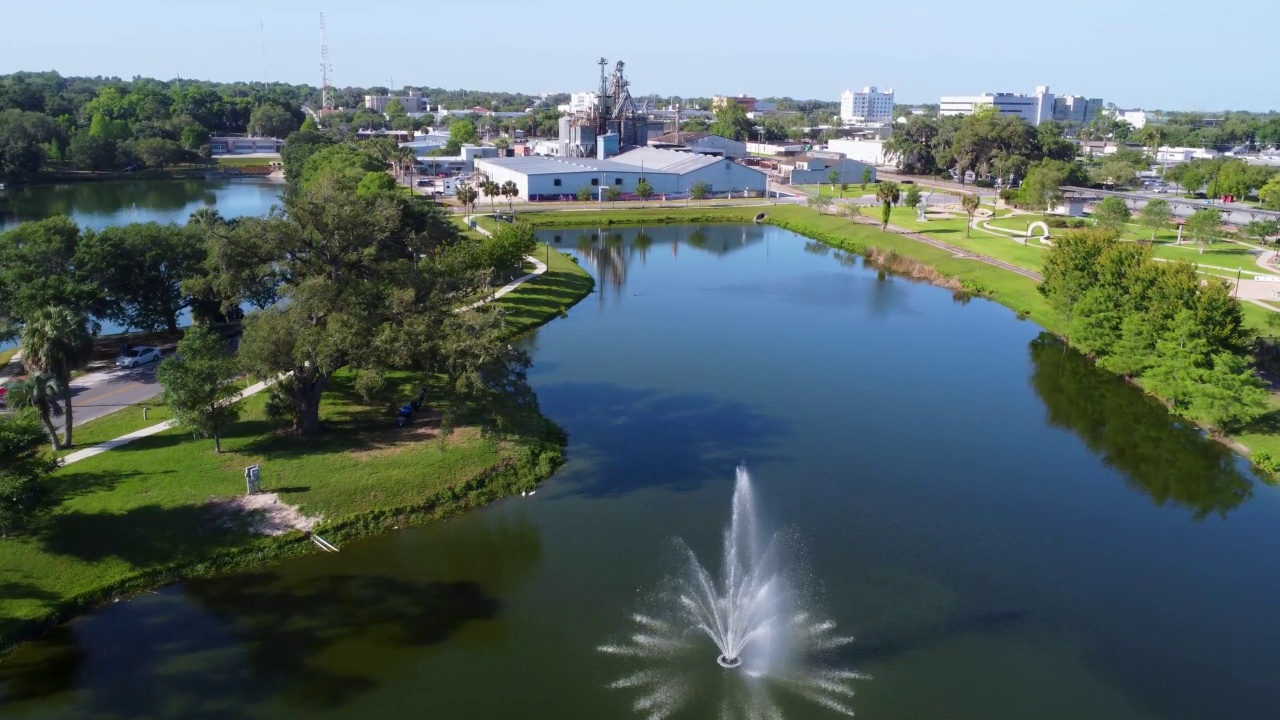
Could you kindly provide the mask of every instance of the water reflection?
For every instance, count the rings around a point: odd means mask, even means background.
[[[190,213],[199,208],[216,206],[225,218],[264,214],[278,201],[283,185],[259,180],[152,179],[90,182],[12,188],[0,195],[0,231],[19,222],[38,220],[55,215],[68,215],[82,225],[96,229],[111,225],[133,222],[185,222]]]
[[[612,289],[615,298],[620,298],[627,282],[629,266],[638,258],[643,266],[656,245],[669,245],[672,257],[678,257],[681,244],[719,257],[764,241],[766,229],[744,225],[731,232],[708,232],[707,228],[699,226],[667,226],[648,228],[569,230],[547,231],[540,233],[540,238],[554,246],[568,243],[590,264],[600,285]],[[605,302],[604,293],[600,293],[600,303]]]
[[[196,580],[112,606],[50,633],[37,642],[18,649],[0,665],[0,707],[17,710],[29,703],[46,711],[67,703],[56,717],[165,717],[212,720],[242,715],[245,707],[274,701],[310,713],[341,707],[379,686],[406,658],[454,636],[465,625],[481,622],[500,629],[470,634],[470,641],[485,646],[503,642],[502,618],[502,597],[531,574],[542,554],[539,527],[522,514],[491,513],[466,517],[448,525],[388,535],[345,547],[340,555],[307,558],[256,572]]]
[[[1237,468],[1237,456],[1226,448],[1203,437],[1195,427],[1171,421],[1164,407],[1114,376],[1099,369],[1046,332],[1031,342],[1029,352],[1033,369],[1030,383],[1045,404],[1050,424],[1073,431],[1109,465],[1124,473],[1130,486],[1149,497],[1157,505],[1173,504],[1187,508],[1197,521],[1215,513],[1224,517],[1251,497],[1254,483]]]

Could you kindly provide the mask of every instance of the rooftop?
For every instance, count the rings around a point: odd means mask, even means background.
[[[491,163],[498,166],[529,175],[569,173],[574,172],[603,172],[632,173],[644,171],[684,174],[724,161],[723,158],[648,147],[638,148],[606,160],[591,158],[568,158],[537,156],[477,159],[477,162]]]

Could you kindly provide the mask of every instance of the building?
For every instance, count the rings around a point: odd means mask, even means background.
[[[1045,120],[1053,119],[1054,97],[1047,86],[1037,86],[1035,93],[1030,95],[1005,93],[986,93],[974,96],[943,96],[940,101],[939,114],[943,116],[966,115],[973,114],[979,107],[992,106],[1003,115],[1013,115],[1036,127]]]
[[[626,196],[634,195],[638,181],[645,177],[657,196],[684,197],[696,183],[706,182],[714,194],[763,194],[767,188],[766,176],[761,171],[712,156],[647,147],[632,150],[609,159],[585,158],[559,158],[540,156],[475,159],[475,169],[500,184],[509,180],[515,182],[522,197],[532,200],[553,200],[576,196],[581,189],[588,188],[599,197],[605,187],[615,187]]]
[[[745,158],[747,154],[746,143],[703,132],[672,132],[650,138],[648,142],[648,146],[676,150],[682,149],[701,154],[716,155],[736,160]]]
[[[429,100],[422,95],[421,91],[409,90],[405,95],[366,95],[364,99],[365,108],[381,113],[385,113],[387,104],[393,99],[398,100],[407,113],[416,114],[427,112],[429,105]]]
[[[387,137],[399,143],[405,143],[410,142],[414,139],[415,135],[414,131],[408,130],[378,129],[361,129],[356,132],[357,139],[363,140],[378,137]]]
[[[736,97],[728,96],[717,96],[713,98],[712,105],[713,111],[724,108],[732,104],[741,107],[746,113],[754,113],[757,109],[757,100],[744,94]]]
[[[803,152],[809,146],[804,142],[791,142],[783,141],[781,142],[767,142],[763,143],[755,142],[749,142],[745,144],[748,152],[757,155],[773,156],[784,155],[791,155]]]
[[[1144,128],[1149,123],[1155,123],[1156,121],[1152,114],[1140,109],[1122,110],[1118,111],[1118,119],[1127,123],[1137,130]]]
[[[570,103],[561,111],[571,113],[586,113],[596,106],[598,98],[598,93],[589,91],[587,92],[577,92],[571,93]]]
[[[257,137],[237,135],[209,137],[209,143],[210,154],[215,156],[228,155],[261,154],[279,154],[285,142],[279,139],[267,137]]]
[[[837,183],[861,183],[864,170],[870,169],[870,181],[875,182],[876,170],[873,165],[848,158],[840,152],[815,151],[783,160],[779,165],[780,173],[793,185],[823,184],[830,182],[832,171],[838,175]]]
[[[827,151],[839,153],[850,159],[872,165],[890,165],[894,162],[886,153],[883,140],[873,139],[832,139],[827,144]]]
[[[894,92],[890,87],[881,92],[871,85],[857,92],[846,90],[841,97],[841,109],[840,114],[842,123],[846,125],[874,123],[892,123],[894,103]]]
[[[1178,164],[1188,162],[1195,159],[1213,159],[1222,155],[1217,150],[1195,147],[1175,147],[1163,146],[1158,148],[1155,161],[1160,164]]]
[[[1054,98],[1052,119],[1056,121],[1074,123],[1078,125],[1086,125],[1103,113],[1106,106],[1101,98],[1087,98],[1080,96],[1065,95]]]

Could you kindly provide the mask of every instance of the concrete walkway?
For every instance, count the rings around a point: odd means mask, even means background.
[[[530,273],[516,279],[500,288],[489,297],[459,308],[454,312],[459,312],[471,309],[500,298],[510,293],[524,283],[547,272],[548,266],[530,254],[524,259],[534,265],[534,270]],[[487,237],[493,237],[491,232],[475,224],[473,229]],[[476,216],[466,216],[464,220],[470,227]]]

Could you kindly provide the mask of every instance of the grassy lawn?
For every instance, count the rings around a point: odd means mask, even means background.
[[[875,194],[878,183],[867,183],[864,191],[861,182],[849,182],[848,190],[842,193],[838,183],[833,193],[831,184],[816,184],[791,186],[791,190],[796,190],[812,197],[820,193],[823,197],[848,198],[855,198]]]
[[[412,520],[401,514],[432,517],[476,505],[548,475],[559,455],[534,435],[498,438],[464,427],[444,438],[425,424],[397,430],[393,424],[395,404],[414,396],[420,375],[395,374],[375,399],[365,402],[354,391],[350,374],[339,374],[326,394],[323,413],[327,434],[311,441],[282,434],[264,417],[265,394],[246,400],[244,417],[223,439],[223,454],[215,454],[210,440],[195,440],[186,432],[171,430],[66,467],[51,478],[62,503],[36,532],[0,542],[0,646],[8,645],[35,620],[47,620],[71,609],[98,602],[114,590],[148,586],[179,573],[192,574],[258,562],[268,557],[308,550],[309,545],[296,533],[271,539],[246,532],[244,516],[218,511],[209,500],[243,494],[242,467],[262,462],[264,487],[310,516],[324,516],[318,530],[332,541]],[[114,423],[128,420],[104,418],[102,434]],[[502,471],[482,479],[496,467]]]
[[[972,252],[984,255],[1038,272],[1042,266],[1042,250],[1038,246],[1021,244],[1008,237],[977,229],[972,230],[970,237],[966,237],[967,217],[920,222],[914,210],[906,208],[894,208],[891,214],[891,224],[921,233]],[[879,208],[873,212],[878,218]]]
[[[73,433],[74,447],[57,454],[65,455],[159,423],[172,418],[168,408],[161,404],[158,397],[143,404],[127,406],[108,414],[85,423],[75,428]],[[143,419],[143,405],[147,406],[147,419]]]
[[[591,292],[594,286],[593,278],[566,254],[540,243],[535,255],[548,265],[548,272],[523,284],[515,290],[499,299],[499,303],[507,312],[507,323],[517,335],[546,322],[564,312]]]
[[[1190,242],[1179,246],[1171,243],[1157,243],[1152,245],[1154,257],[1172,260],[1182,260],[1200,265],[1212,266],[1214,268],[1225,268],[1229,271],[1244,270],[1246,278],[1250,277],[1249,273],[1266,273],[1256,262],[1257,254],[1244,246],[1228,243],[1219,243],[1212,245],[1202,254],[1199,250],[1199,246]]]
[[[15,347],[7,350],[0,350],[0,368],[9,363],[13,356],[18,352],[19,348]]]

